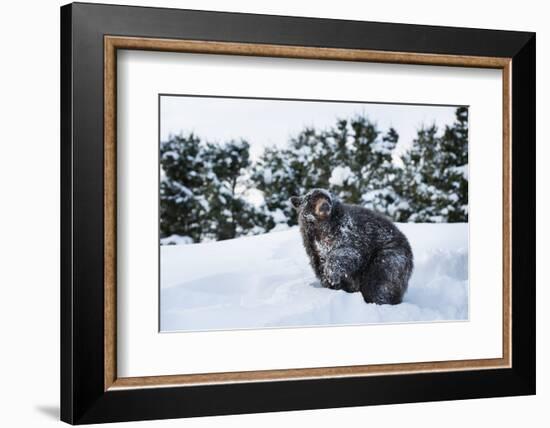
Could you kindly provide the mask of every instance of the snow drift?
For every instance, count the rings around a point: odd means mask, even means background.
[[[322,288],[309,265],[297,227],[267,234],[224,241],[197,244],[161,246],[161,331],[187,331],[277,327],[293,327],[434,321],[463,320],[468,319],[468,224],[396,224],[410,240],[415,260],[415,268],[403,303],[397,306],[366,304],[360,294]]]

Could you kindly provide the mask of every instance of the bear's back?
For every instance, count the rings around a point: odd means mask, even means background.
[[[376,247],[388,245],[395,241],[401,242],[404,241],[408,243],[403,234],[388,217],[364,207],[358,205],[346,204],[342,204],[343,212],[342,220],[345,222],[346,217],[349,217],[353,223],[358,234],[362,235],[362,238],[368,240],[370,244]]]

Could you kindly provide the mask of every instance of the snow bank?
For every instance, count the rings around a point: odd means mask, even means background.
[[[403,303],[397,306],[366,304],[360,293],[350,293],[322,288],[311,270],[296,227],[284,231],[224,241],[187,245],[161,246],[161,331],[190,330],[213,330],[226,329],[409,322],[468,319],[468,224],[397,224],[411,242],[415,259],[415,269]]]

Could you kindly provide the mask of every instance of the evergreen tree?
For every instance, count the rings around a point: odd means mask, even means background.
[[[437,210],[432,201],[432,196],[435,200],[439,196],[435,194],[436,188],[432,185],[439,170],[437,163],[437,158],[439,154],[438,148],[437,127],[434,125],[427,128],[424,127],[417,131],[417,136],[413,143],[413,147],[401,157],[404,166],[397,191],[403,203],[397,214],[398,221],[409,222],[431,222],[436,221]]]
[[[263,192],[264,202],[264,207],[266,214],[262,225],[266,230],[270,230],[278,224],[286,224],[290,226],[297,224],[297,219],[295,211],[289,204],[289,200],[291,196],[302,193],[303,189],[303,182],[305,175],[304,165],[296,163],[294,154],[289,150],[280,150],[274,147],[268,147],[264,152],[256,164],[253,171],[251,179],[257,189]]]
[[[244,182],[245,173],[250,167],[249,144],[244,141],[232,141],[222,145],[203,142],[191,133],[188,137],[178,136],[171,137],[168,141],[162,142],[160,150],[161,174],[160,194],[161,236],[165,237],[173,234],[190,237],[195,242],[206,240],[224,240],[251,233],[259,233],[265,230],[257,225],[265,222],[265,215],[245,200],[243,194],[247,186]]]
[[[212,169],[211,173],[207,175],[204,190],[209,206],[209,212],[207,217],[204,221],[208,237],[217,240],[231,239],[246,234],[254,229],[257,223],[261,221],[261,213],[245,200],[243,196],[247,187],[245,180],[245,172],[249,169],[251,164],[249,152],[249,144],[245,141],[231,141],[222,145],[214,144],[207,144],[206,157]]]
[[[298,224],[295,210],[290,205],[289,200],[291,196],[303,194],[309,189],[317,187],[328,187],[331,174],[331,165],[335,150],[334,144],[326,133],[319,133],[310,128],[306,128],[295,137],[290,140],[288,148],[282,149],[275,147],[268,147],[255,165],[252,180],[257,188],[264,193],[265,209],[269,216],[265,225],[268,230],[272,228],[277,224],[284,224],[291,226]]]
[[[202,193],[194,191],[203,188],[204,180],[208,170],[204,157],[204,148],[199,138],[192,134],[186,137],[174,136],[167,141],[162,142],[160,148],[161,179],[160,186],[160,228],[161,236],[165,237],[173,234],[190,237],[195,242],[200,242],[203,233],[202,220],[208,211],[208,206]]]
[[[366,159],[370,144],[375,138],[378,133],[370,123],[366,119],[358,117],[349,121],[340,119],[335,127],[324,133],[323,138],[327,139],[329,157],[324,166],[329,178],[327,188],[342,199],[351,203],[359,203],[361,198],[361,182],[362,182],[360,161]]]
[[[395,210],[396,196],[392,186],[396,175],[396,168],[392,161],[392,154],[399,137],[395,130],[391,128],[383,138],[375,123],[362,116],[358,116],[348,120],[338,120],[335,126],[325,131],[317,131],[307,128],[290,141],[289,149],[279,149],[272,147],[266,150],[255,167],[252,179],[264,194],[267,209],[275,218],[272,223],[284,222],[290,226],[296,224],[297,219],[294,211],[287,202],[290,196],[304,193],[313,188],[327,188],[348,203],[363,204],[388,214]],[[266,229],[272,228],[270,223]]]
[[[440,131],[435,125],[419,129],[411,148],[401,156],[402,166],[397,166],[393,156],[400,137],[393,127],[384,132],[366,117],[360,116],[338,120],[334,126],[326,130],[307,128],[290,140],[287,147],[267,147],[256,162],[251,162],[248,142],[241,140],[218,144],[202,142],[196,135],[175,136],[161,143],[161,183],[160,187],[161,233],[162,237],[174,234],[189,237],[194,241],[231,239],[239,236],[266,232],[279,225],[292,226],[297,224],[296,214],[288,202],[291,196],[305,193],[313,188],[327,188],[346,202],[360,204],[402,222],[466,222],[468,218],[468,109],[457,108],[455,122]],[[252,189],[260,191],[264,199],[263,205],[256,207],[247,201],[247,193]]]
[[[448,222],[468,222],[468,109],[465,107],[458,107],[455,113],[456,119],[452,126],[446,126],[441,143],[441,148],[447,155],[444,160],[444,178],[449,199],[451,203],[447,205],[446,216]]]
[[[434,125],[420,129],[411,149],[402,156],[403,168],[399,175],[399,183],[395,186],[401,200],[396,215],[397,221],[422,222],[468,222],[467,206],[468,202],[468,179],[467,175],[468,163],[468,141],[467,108],[460,107],[456,111],[456,119],[452,126],[446,126],[442,135],[438,135],[438,128]]]
[[[394,183],[397,173],[397,169],[393,161],[393,153],[400,137],[393,127],[382,136],[376,125],[363,117],[358,117],[351,123],[355,131],[356,148],[352,163],[356,178],[356,187],[360,193],[359,200],[353,201],[362,205],[390,216],[394,215],[397,196],[394,190]]]

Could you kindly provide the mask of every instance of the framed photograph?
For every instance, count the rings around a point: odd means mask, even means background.
[[[61,420],[75,424],[535,394],[535,37],[534,33],[75,3],[61,7],[61,214]]]

